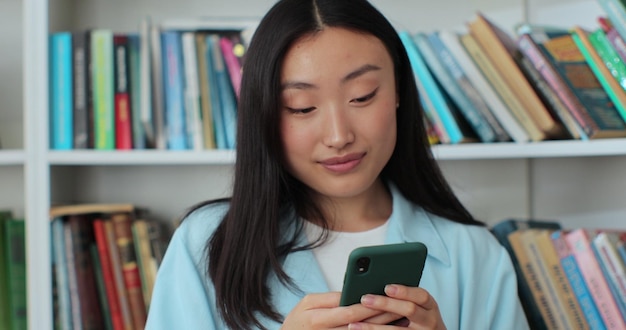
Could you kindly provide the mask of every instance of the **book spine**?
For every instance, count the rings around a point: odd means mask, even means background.
[[[124,330],[124,324],[119,302],[118,293],[111,264],[110,251],[108,247],[104,222],[106,220],[98,219],[93,222],[94,232],[98,254],[100,258],[100,262],[102,273],[104,286],[112,325],[114,330]]]
[[[153,148],[162,150],[167,148],[167,139],[165,129],[165,117],[164,74],[163,70],[164,60],[161,37],[161,29],[157,26],[148,26],[150,38],[150,73],[151,71],[150,79],[152,88],[151,95],[152,95],[151,102],[152,106],[149,110],[151,123],[147,121],[149,117],[145,112],[141,119],[146,125],[146,132],[153,134],[148,134],[149,145]]]
[[[122,271],[131,314],[133,327],[136,329],[144,329],[146,320],[146,308],[143,299],[142,286],[134,248],[134,242],[132,234],[132,218],[130,214],[124,213],[112,214],[111,219],[115,234],[115,239],[122,267]]]
[[[621,86],[614,80],[612,75],[604,64],[589,40],[587,32],[579,27],[575,27],[575,30],[572,35],[572,38],[576,44],[601,86],[613,103],[617,113],[607,120],[616,121],[624,126],[624,120],[626,120],[626,94]]]
[[[91,40],[93,84],[94,114],[94,125],[95,133],[94,137],[95,149],[102,150],[115,150],[115,127],[114,84],[113,77],[114,73],[113,50],[113,35],[111,31],[107,30],[96,30],[92,32]]]
[[[234,52],[235,52],[235,46],[228,36],[222,36],[219,40],[220,47],[225,63],[233,89],[237,98],[239,98],[241,81],[242,69],[238,59]]]
[[[76,270],[76,259],[73,252],[74,243],[73,242],[74,238],[69,223],[64,220],[63,227],[64,241],[65,245],[64,245],[66,260],[68,279],[68,286],[70,298],[71,322],[71,328],[76,329],[82,329],[82,314],[79,295],[78,282]]]
[[[51,226],[53,255],[56,261],[55,274],[55,279],[58,295],[58,317],[61,328],[65,330],[72,329],[72,315],[69,284],[68,273],[68,269],[65,251],[65,242],[63,224],[63,218],[59,217],[53,219]]]
[[[152,291],[155,281],[157,267],[156,266],[156,261],[152,255],[148,230],[148,225],[146,221],[147,220],[139,219],[133,222],[132,228],[135,250],[138,262],[138,266],[141,278],[142,290],[144,297],[144,302],[147,310],[149,310],[150,300],[151,302]]]
[[[207,59],[207,47],[205,34],[198,32],[195,36],[195,40],[197,53],[198,67],[199,83],[201,106],[203,134],[204,149],[215,149],[216,147],[213,119],[210,96],[210,86]]]
[[[115,100],[115,148],[119,150],[129,150],[133,148],[132,141],[133,141],[132,124],[132,114],[129,83],[130,83],[129,70],[129,55],[128,38],[124,35],[114,35],[113,40],[115,65],[114,63],[115,72],[114,76],[115,88],[114,96]]]
[[[614,27],[606,31],[606,35],[613,48],[617,53],[622,61],[626,61],[626,43],[623,38],[622,38]]]
[[[180,32],[176,31],[163,31],[161,36],[163,65],[163,81],[165,100],[165,108],[167,147],[172,150],[184,150],[188,148],[186,135],[185,114],[184,86],[182,64],[182,53],[180,36]]]
[[[191,149],[198,150],[204,149],[202,118],[200,104],[200,96],[198,72],[198,63],[196,45],[194,32],[183,32],[181,37],[182,39],[182,49],[184,69],[185,91],[185,100],[186,128],[187,140],[190,144]]]
[[[525,230],[518,230],[508,234],[508,239],[512,249],[517,259],[524,277],[529,285],[530,290],[544,321],[549,329],[557,329],[558,327],[554,309],[553,311],[550,304],[546,295],[545,289],[539,279],[537,271],[532,262],[530,257],[525,248],[522,236]]]
[[[607,329],[625,329],[626,325],[613,298],[603,274],[593,252],[589,235],[585,229],[577,229],[567,233],[564,237],[578,265],[584,280],[587,285],[593,299],[594,300]]]
[[[224,113],[221,99],[221,94],[219,91],[219,85],[217,75],[216,60],[213,59],[219,53],[219,49],[215,49],[212,34],[206,34],[205,41],[207,49],[205,54],[207,62],[207,68],[209,83],[209,98],[211,105],[211,112],[213,120],[216,147],[219,149],[228,149],[228,144],[226,136],[226,127],[224,123]]]
[[[621,36],[622,38],[626,38],[626,6],[622,0],[598,0],[597,2],[602,8],[606,14],[609,18],[615,28]]]
[[[111,263],[111,268],[113,273],[113,277],[117,291],[117,295],[119,302],[120,309],[124,326],[123,329],[132,329],[133,324],[129,302],[126,287],[124,281],[124,276],[122,268],[122,264],[118,250],[114,231],[113,224],[110,220],[104,220],[104,227],[109,255]]]
[[[26,277],[27,273],[26,264],[25,227],[24,221],[17,219],[4,220],[5,245],[7,268],[9,317],[11,321],[11,330],[27,329],[27,296]]]
[[[592,245],[599,263],[602,267],[605,273],[605,277],[611,286],[614,298],[619,308],[623,318],[626,319],[626,267],[620,258],[616,246],[618,238],[611,240],[610,235],[615,236],[604,231],[602,231],[592,240]]]
[[[236,99],[232,85],[229,80],[228,74],[224,60],[223,54],[219,45],[219,35],[214,34],[209,37],[208,41],[211,45],[213,65],[213,72],[216,76],[217,90],[220,95],[219,100],[221,104],[221,108],[223,128],[225,136],[226,148],[229,149],[234,149],[235,144],[237,120],[236,115]]]
[[[440,59],[449,59],[449,55],[447,56],[438,52],[431,44],[426,34],[422,33],[418,33],[414,35],[414,41],[418,49],[423,56],[429,68],[461,111],[464,117],[471,126],[482,142],[494,142],[496,138],[495,134],[491,128],[487,123],[482,121],[482,116],[472,105],[450,73],[446,68]]]
[[[609,71],[623,89],[626,88],[626,66],[618,53],[611,43],[606,33],[601,29],[597,29],[588,35],[589,40],[599,56]]]
[[[141,41],[139,35],[135,34],[127,34],[128,42],[129,64],[128,66],[130,83],[129,87],[130,87],[132,130],[132,145],[134,149],[146,149],[146,142],[144,130],[141,119],[142,117],[142,92],[141,69],[142,65],[141,50]]]
[[[80,31],[72,33],[73,63],[73,125],[74,149],[85,149],[89,147],[88,141],[90,126],[89,128],[88,105],[88,74],[89,66],[88,54],[89,42],[88,38],[89,32],[85,31]]]
[[[73,147],[73,107],[72,42],[72,34],[68,32],[59,32],[51,35],[50,40],[50,75],[51,85],[50,97],[51,107],[50,148],[57,150],[71,150]]]
[[[463,138],[462,133],[455,120],[453,115],[447,105],[446,101],[438,87],[425,62],[414,43],[411,35],[407,31],[400,32],[400,37],[408,55],[416,79],[423,87],[426,95],[427,93],[442,122],[444,130],[448,135],[451,144],[458,144]]]
[[[552,241],[558,255],[565,274],[577,299],[589,326],[592,329],[606,329],[604,322],[591,295],[583,277],[579,267],[564,237],[565,232],[561,231],[556,231],[551,234]]]
[[[140,66],[139,70],[140,78],[140,88],[138,91],[140,95],[140,109],[138,108],[140,115],[137,117],[141,124],[144,137],[144,148],[155,148],[156,144],[156,130],[155,123],[153,119],[153,97],[156,97],[158,90],[152,85],[157,83],[153,79],[153,60],[159,57],[159,54],[153,54],[153,47],[152,43],[153,39],[151,24],[149,18],[145,18],[140,25],[140,33],[139,37],[140,43],[139,48]],[[162,76],[154,74],[155,78]]]
[[[94,273],[98,296],[101,308],[102,315],[103,319],[103,325],[104,329],[109,330],[113,330],[113,326],[110,308],[109,307],[106,289],[105,285],[101,266],[101,262],[96,244],[90,244],[89,249],[89,254],[93,262]]]

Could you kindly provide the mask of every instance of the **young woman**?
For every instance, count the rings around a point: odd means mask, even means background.
[[[147,329],[385,329],[396,327],[419,329],[522,329],[529,328],[517,297],[515,273],[507,253],[483,225],[472,217],[450,190],[430,152],[415,83],[409,61],[399,37],[387,20],[367,0],[279,0],[260,22],[248,50],[244,66],[238,114],[237,156],[232,197],[227,200],[208,202],[191,210],[177,230],[159,270],[148,317]],[[364,295],[360,304],[339,308],[341,285],[349,251],[359,246],[421,241],[429,248],[420,288],[388,285],[385,296]]]

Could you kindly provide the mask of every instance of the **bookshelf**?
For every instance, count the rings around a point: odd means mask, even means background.
[[[106,152],[84,151],[48,151],[48,130],[47,37],[49,32],[92,27],[114,27],[122,31],[135,31],[141,18],[148,15],[156,22],[166,19],[203,16],[220,17],[259,17],[274,1],[218,0],[187,0],[175,2],[164,0],[88,0],[0,0],[0,44],[5,45],[0,61],[0,138],[5,149],[0,150],[0,207],[9,207],[27,218],[29,329],[52,329],[49,245],[50,241],[48,210],[51,203],[77,201],[130,202],[149,208],[154,215],[165,221],[174,221],[188,207],[201,200],[228,195],[235,154],[231,151],[177,152],[157,151]],[[556,141],[522,144],[472,144],[456,146],[436,146],[433,151],[442,164],[444,172],[463,201],[477,217],[491,224],[505,217],[530,217],[559,220],[569,227],[600,226],[626,229],[626,206],[623,202],[623,193],[626,188],[626,138],[600,141]],[[502,26],[512,28],[509,24],[526,19],[538,23],[591,25],[600,10],[593,0],[478,0],[474,1],[446,0],[431,2],[427,13],[419,2],[374,0],[374,4],[384,12],[398,28],[417,30],[460,27],[479,8]]]

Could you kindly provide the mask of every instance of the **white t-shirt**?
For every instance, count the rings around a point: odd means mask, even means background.
[[[379,245],[383,244],[385,238],[388,225],[388,220],[380,226],[363,232],[347,232],[329,231],[328,240],[322,245],[313,249],[313,253],[319,265],[327,283],[330,291],[342,291],[343,281],[349,254],[356,248],[364,246]],[[304,230],[310,242],[312,242],[318,238],[322,232],[322,228],[305,220]]]

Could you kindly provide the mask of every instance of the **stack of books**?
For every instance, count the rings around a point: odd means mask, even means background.
[[[581,228],[565,229],[557,221],[541,221],[514,219],[505,219],[491,228],[492,232],[509,253],[513,262],[518,278],[518,293],[532,329],[626,329],[626,230],[592,229]]]

